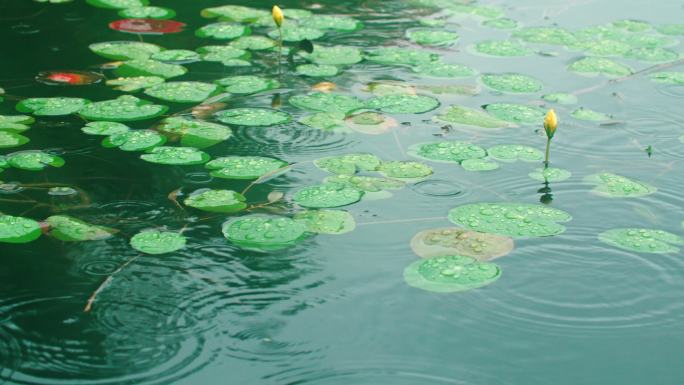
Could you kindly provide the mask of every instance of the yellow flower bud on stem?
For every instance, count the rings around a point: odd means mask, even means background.
[[[549,164],[550,147],[551,141],[556,131],[558,123],[558,120],[554,110],[550,109],[545,116],[543,124],[545,132],[547,136],[547,140],[544,165],[545,163],[545,168],[548,168]]]
[[[278,62],[278,76],[282,75],[281,74],[282,50],[283,46],[283,40],[282,25],[284,21],[284,16],[283,12],[279,6],[274,5],[272,9],[272,16],[275,23],[278,29],[279,35],[279,39]]]

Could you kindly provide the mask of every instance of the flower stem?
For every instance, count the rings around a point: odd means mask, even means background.
[[[282,29],[279,25],[278,29],[279,33],[279,48],[278,53],[279,51],[278,58],[278,75],[280,78],[281,72],[282,52],[283,44],[283,36]]]
[[[544,162],[545,168],[548,168],[549,164],[549,158],[550,150],[551,138],[547,138],[546,150],[545,155],[545,160]]]

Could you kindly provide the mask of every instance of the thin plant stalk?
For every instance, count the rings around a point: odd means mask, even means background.
[[[550,146],[551,142],[551,138],[547,138],[546,148],[545,155],[545,160],[544,162],[545,168],[548,168],[549,164]]]

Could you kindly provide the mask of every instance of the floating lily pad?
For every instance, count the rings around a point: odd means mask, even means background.
[[[379,113],[366,111],[347,117],[344,122],[345,126],[354,131],[366,134],[370,134],[372,135],[385,133],[394,127],[398,126],[398,122],[394,119],[390,117],[387,117]]]
[[[486,20],[481,23],[484,26],[497,29],[514,29],[518,27],[518,21],[508,18],[497,18],[493,19]]]
[[[136,7],[140,7],[148,5],[148,0],[85,0],[89,4],[100,8],[117,9],[124,9]]]
[[[460,37],[458,33],[446,31],[440,29],[413,28],[406,31],[406,38],[420,45],[437,46],[448,45],[456,42]]]
[[[363,191],[358,190],[345,184],[333,183],[326,183],[324,184],[306,187],[299,190],[294,194],[293,199],[299,206],[310,208],[331,208],[349,205],[358,202],[364,194]]]
[[[488,18],[498,18],[504,16],[504,11],[500,7],[491,5],[460,4],[449,3],[448,8],[451,11],[457,13],[466,14],[479,17]]]
[[[23,151],[21,152],[17,152],[7,155],[7,161],[9,165],[15,168],[31,171],[39,171],[48,166],[57,167],[62,167],[65,163],[64,159],[58,156],[39,151]]]
[[[612,22],[612,25],[617,28],[626,30],[630,32],[642,32],[650,30],[652,27],[650,24],[644,21],[628,19],[622,19],[624,20],[619,20]]]
[[[153,118],[163,114],[169,109],[166,106],[153,104],[150,102],[128,95],[124,95],[115,99],[88,104],[79,111],[79,115],[85,119],[92,120],[99,120],[119,122],[135,121]]]
[[[324,183],[334,183],[345,184],[355,189],[363,191],[367,193],[379,192],[385,190],[400,189],[404,187],[405,183],[401,181],[392,179],[363,176],[351,175],[336,175],[325,178]]]
[[[59,240],[68,242],[100,240],[109,238],[114,234],[115,230],[109,228],[93,225],[73,217],[61,215],[47,217],[46,221],[50,227],[50,235]]]
[[[135,60],[128,60],[114,70],[119,76],[126,77],[149,76],[158,76],[166,79],[180,76],[185,74],[187,70],[185,67],[175,64],[166,63],[150,59],[139,59]]]
[[[649,78],[655,82],[662,83],[680,85],[684,85],[684,72],[663,71],[663,72],[652,73]],[[0,121],[0,127],[2,124]]]
[[[569,179],[572,175],[570,171],[564,169],[554,168],[539,168],[527,175],[531,178],[543,182],[558,182],[563,181]]]
[[[231,156],[214,159],[205,165],[206,169],[213,170],[210,174],[214,177],[228,179],[242,179],[246,180],[257,179],[269,174],[273,173],[282,168],[287,166],[287,162],[278,159],[256,156]]]
[[[273,48],[278,44],[273,40],[263,36],[243,36],[235,40],[231,41],[230,46],[238,49],[245,50],[265,50]]]
[[[256,76],[248,75],[242,76],[232,76],[216,80],[216,83],[224,87],[226,91],[236,94],[249,94],[256,93],[280,87],[280,83],[274,79],[268,79]]]
[[[132,237],[130,241],[131,246],[136,250],[146,254],[150,254],[155,255],[169,253],[182,249],[186,246],[186,238],[182,235],[180,233],[174,232],[151,230],[147,230],[139,233]]]
[[[410,147],[408,153],[419,158],[432,161],[460,163],[467,159],[476,159],[486,157],[487,153],[484,148],[467,142],[457,141],[443,141],[441,142],[436,142],[417,144]]]
[[[243,195],[231,190],[219,190],[203,189],[191,194],[184,202],[185,205],[204,211],[222,213],[234,213],[247,208],[246,199]]]
[[[469,77],[474,75],[478,72],[467,66],[459,64],[449,64],[438,61],[431,62],[420,64],[412,68],[414,72],[419,73],[423,75],[442,78],[454,78]]]
[[[172,136],[180,136],[180,144],[183,146],[193,147],[199,149],[209,147],[226,140],[232,136],[232,132],[229,127],[219,124],[209,122],[178,117],[170,117],[163,120],[162,124],[158,127],[159,131]]]
[[[619,228],[606,231],[598,235],[599,240],[613,246],[624,249],[638,252],[653,253],[674,253],[679,252],[679,248],[673,245],[684,245],[684,239],[672,233],[666,231],[638,228]]]
[[[489,285],[500,277],[501,271],[499,267],[492,263],[479,262],[471,257],[454,255],[456,256],[443,256],[419,260],[409,265],[404,271],[404,279],[408,285],[427,291],[444,293],[465,291]]]
[[[489,104],[484,107],[489,114],[499,119],[518,124],[539,124],[544,121],[545,111],[540,108],[532,106],[520,104],[500,103],[492,103],[494,104]]]
[[[605,39],[603,40],[593,40],[584,42],[580,42],[575,46],[571,47],[584,51],[587,55],[598,56],[622,56],[632,48],[629,44],[623,42],[610,39]]]
[[[305,95],[298,95],[289,98],[289,103],[299,108],[314,111],[347,113],[361,108],[364,106],[363,102],[352,96],[329,93],[318,92]]]
[[[355,220],[349,212],[340,210],[307,210],[296,214],[294,219],[298,221],[302,221],[310,232],[324,234],[335,234],[335,235],[347,233],[353,231],[356,226]]]
[[[684,35],[684,24],[664,24],[666,25],[661,25],[656,27],[656,30],[661,33],[667,35]]]
[[[620,175],[609,173],[600,173],[587,176],[584,180],[589,183],[598,185],[592,190],[596,193],[602,196],[619,198],[638,197],[646,196],[656,192],[657,188],[646,183],[631,179]]]
[[[7,215],[0,215],[0,242],[5,243],[13,243],[17,244],[30,242],[40,237],[42,233],[41,228],[39,223],[31,219],[22,217],[18,217]]]
[[[506,73],[504,74],[486,74],[481,77],[481,79],[484,85],[490,88],[501,92],[518,93],[531,93],[540,91],[543,87],[542,83],[538,80],[528,76],[514,73]]]
[[[145,90],[145,94],[166,101],[181,103],[198,103],[207,99],[218,92],[218,86],[209,83],[189,81],[167,82],[152,87]]]
[[[284,217],[257,215],[250,215],[225,223],[222,229],[223,235],[232,243],[242,248],[266,251],[278,250],[293,246],[306,239],[309,235],[307,225],[302,221],[297,221],[290,218]]]
[[[633,47],[654,48],[670,46],[675,46],[679,44],[679,40],[675,38],[667,36],[659,35],[633,34],[629,34],[625,37],[624,41]]]
[[[173,165],[194,165],[206,163],[210,158],[208,154],[193,147],[163,147],[156,147],[150,150],[150,153],[141,155],[140,158],[148,162],[160,164]]]
[[[680,54],[672,50],[663,48],[655,47],[641,47],[637,48],[634,48],[623,55],[627,58],[643,61],[654,62],[660,62],[673,61],[679,58]]]
[[[224,123],[229,124],[248,126],[270,126],[285,123],[291,119],[289,114],[276,110],[264,108],[236,108],[217,112],[215,115],[218,120]]]
[[[462,168],[467,171],[478,172],[496,170],[501,166],[497,163],[487,159],[479,159],[467,159],[461,162]]]
[[[89,49],[93,52],[108,59],[117,60],[138,60],[147,59],[151,56],[162,51],[162,48],[154,44],[134,41],[112,41],[106,42],[96,43],[89,45]]]
[[[91,122],[86,124],[81,130],[85,133],[91,135],[102,135],[107,136],[124,133],[130,130],[128,126],[118,122],[98,121],[100,122]]]
[[[217,7],[207,8],[201,11],[202,16],[210,18],[220,17],[226,20],[243,23],[244,22],[256,22],[259,18],[270,15],[268,11],[243,6],[233,5],[226,5]]]
[[[313,161],[318,168],[331,173],[341,175],[353,175],[358,171],[376,171],[380,166],[382,162],[378,157],[372,154],[356,153],[322,158]]]
[[[514,248],[514,243],[512,239],[508,237],[495,234],[482,233],[453,227],[439,228],[425,230],[418,233],[411,239],[411,247],[414,252],[422,258],[428,258],[451,255],[460,255],[472,257],[480,261],[485,261],[506,255]]]
[[[9,132],[20,133],[25,131],[29,129],[31,124],[32,124],[36,121],[33,117],[26,115],[0,115],[0,131],[5,131]]]
[[[345,132],[349,130],[345,124],[345,118],[346,114],[341,112],[319,112],[314,114],[305,116],[300,119],[299,122],[309,127],[326,131],[334,131]]]
[[[578,73],[595,75],[602,74],[609,76],[625,76],[631,74],[632,70],[627,66],[606,58],[592,57],[586,57],[571,64],[567,70]]]
[[[481,54],[500,57],[507,57],[526,56],[534,52],[523,44],[514,40],[488,40],[479,42],[474,45],[474,50]]]
[[[371,99],[366,102],[366,107],[370,109],[375,109],[390,113],[402,113],[407,114],[411,113],[416,114],[428,112],[438,107],[440,104],[438,100],[431,97],[419,95],[404,95],[397,94],[393,95],[389,95],[379,96]]]
[[[196,52],[190,50],[180,49],[176,49],[172,50],[168,50],[162,51],[158,53],[153,54],[150,58],[154,60],[169,63],[175,64],[179,64],[195,62],[200,60],[200,55]]]
[[[280,39],[280,33],[282,30],[282,40],[288,42],[298,42],[304,40],[315,40],[324,36],[325,32],[319,29],[312,28],[301,26],[294,24],[287,24],[287,23],[282,26],[280,30],[276,29],[268,33],[268,36],[273,39]]]
[[[186,24],[172,20],[164,20],[145,18],[129,18],[110,22],[109,27],[114,30],[127,33],[157,35],[182,32]]]
[[[247,26],[228,22],[220,22],[206,25],[196,31],[196,36],[203,38],[212,38],[222,40],[231,40],[251,33],[251,29]]]
[[[556,222],[568,222],[573,218],[564,211],[540,205],[503,202],[501,203],[475,203],[457,207],[449,211],[449,221],[475,231],[505,235],[513,237],[540,237],[556,235],[565,231],[565,227]]]
[[[488,149],[489,156],[497,160],[507,162],[514,162],[518,160],[530,162],[540,161],[544,159],[544,154],[540,151],[532,147],[521,145],[498,145]]]
[[[407,161],[384,161],[377,170],[385,176],[391,178],[395,178],[401,180],[405,180],[410,182],[423,179],[429,176],[433,173],[433,169],[429,166],[419,162]]]
[[[351,32],[362,28],[363,24],[357,20],[346,16],[322,15],[314,15],[301,21],[302,23],[308,27],[323,30],[334,30],[344,32]],[[288,10],[285,11],[287,18]]]
[[[303,52],[302,54],[307,60],[320,65],[348,65],[355,64],[362,61],[363,57],[360,49],[356,47],[346,46],[333,46],[329,47],[316,45],[313,52],[309,54]]]
[[[141,18],[164,19],[168,19],[172,18],[176,16],[176,12],[173,10],[168,8],[153,6],[142,6],[138,7],[128,7],[118,12],[119,16],[126,18]]]
[[[301,75],[312,77],[331,77],[337,75],[339,71],[337,67],[332,65],[324,65],[304,64],[296,67],[296,72]]]
[[[442,19],[423,18],[418,20],[421,25],[429,27],[444,27],[446,24],[446,20]]]
[[[4,131],[0,131],[0,148],[8,148],[17,147],[25,144],[29,142],[29,138],[17,133],[13,132]]]
[[[606,121],[611,119],[611,116],[604,113],[598,112],[590,109],[584,108],[580,108],[570,113],[573,117],[580,120],[591,121]]]
[[[16,108],[19,112],[32,113],[37,116],[59,116],[72,114],[77,112],[84,108],[90,101],[80,98],[53,97],[55,98],[31,98],[25,99],[18,103]]]
[[[558,45],[573,45],[576,41],[576,37],[570,32],[564,29],[555,27],[527,27],[514,32],[512,36],[528,42]]]
[[[131,130],[129,131],[112,135],[106,138],[102,142],[102,147],[109,148],[117,147],[124,151],[145,151],[161,145],[165,143],[166,138],[155,131],[149,130]]]
[[[243,61],[250,58],[251,54],[244,50],[235,48],[231,46],[204,46],[196,50],[201,54],[202,61],[219,62],[225,65],[230,66],[235,66],[235,60]],[[248,66],[250,62],[246,62]]]
[[[106,84],[110,86],[114,86],[116,90],[127,92],[136,92],[140,90],[158,85],[164,83],[165,79],[161,77],[155,76],[138,76],[134,77],[123,77],[115,79],[107,80]]]
[[[404,65],[415,66],[432,62],[440,59],[439,55],[424,51],[393,47],[383,47],[371,51],[366,54],[366,59],[372,62],[387,65]]]
[[[467,107],[454,105],[449,108],[446,113],[438,116],[438,119],[444,121],[461,125],[471,126],[485,128],[503,128],[511,126],[508,122],[496,118],[483,111],[469,108]]]
[[[576,104],[578,100],[576,96],[572,94],[564,93],[552,93],[548,94],[542,95],[542,99],[549,102],[561,104],[565,105]]]

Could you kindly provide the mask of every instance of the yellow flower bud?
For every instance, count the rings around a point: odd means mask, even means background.
[[[284,20],[284,16],[283,12],[279,6],[275,5],[274,5],[272,9],[272,16],[274,21],[278,27],[279,28],[281,27]]]
[[[544,123],[543,123],[546,134],[549,139],[553,138],[557,128],[558,122],[557,117],[554,110],[550,109],[547,113],[544,119]]]

